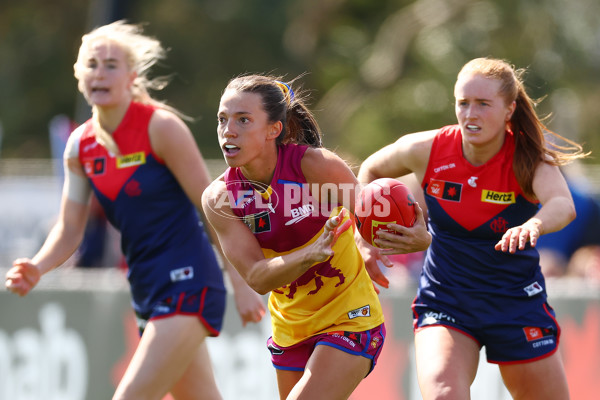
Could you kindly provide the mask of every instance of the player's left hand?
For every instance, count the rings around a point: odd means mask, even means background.
[[[537,241],[541,233],[541,226],[542,224],[540,220],[536,218],[532,218],[523,224],[509,229],[505,232],[502,238],[497,243],[495,246],[495,250],[514,254],[518,248],[518,250],[524,250],[528,241],[533,248],[537,243]]]
[[[239,285],[234,291],[234,297],[237,309],[244,327],[249,323],[257,323],[261,321],[266,312],[266,309],[262,297],[256,292],[246,285]]]
[[[417,203],[415,203],[416,215],[416,221],[412,227],[407,227],[397,224],[389,224],[386,226],[397,233],[392,233],[380,230],[375,242],[381,249],[382,255],[403,254],[427,250],[431,242],[432,238],[427,229],[423,211]]]

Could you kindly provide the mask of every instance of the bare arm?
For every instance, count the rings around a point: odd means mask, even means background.
[[[576,216],[574,204],[567,184],[558,167],[543,162],[537,166],[533,180],[533,189],[542,206],[535,216],[519,226],[509,229],[495,246],[496,250],[513,253],[518,249],[523,250],[527,242],[535,246],[540,235],[557,231],[569,224]]]
[[[210,174],[199,149],[189,129],[182,120],[170,112],[158,109],[153,116],[149,129],[152,146],[157,155],[162,158],[198,211],[202,212],[202,194],[211,181]],[[248,322],[259,322],[262,318],[266,311],[262,298],[245,283],[224,255],[215,232],[210,223],[205,221],[204,227],[213,244],[221,256],[220,258],[232,284],[237,308],[244,326]]]
[[[5,285],[8,290],[23,296],[29,293],[38,282],[42,275],[63,264],[74,252],[78,247],[83,237],[89,210],[89,196],[91,189],[87,187],[79,187],[80,198],[76,200],[69,197],[69,193],[74,193],[73,185],[87,185],[78,159],[66,159],[65,164],[65,178],[61,203],[61,207],[57,222],[50,231],[42,247],[32,259],[26,258],[19,258],[13,262],[13,267],[7,272]]]
[[[437,130],[428,131],[404,135],[393,143],[386,146],[369,156],[361,165],[358,175],[358,180],[364,184],[379,178],[388,177],[397,178],[413,172],[420,184],[425,173],[434,136],[437,134]]]
[[[308,149],[302,161],[302,167],[303,173],[308,182],[312,184],[325,185],[331,186],[333,184],[338,188],[335,198],[324,199],[320,197],[319,202],[324,202],[328,203],[335,202],[341,203],[353,213],[354,213],[356,198],[361,188],[357,178],[345,162],[334,153],[322,148],[320,149]],[[377,263],[380,262],[389,267],[393,265],[391,261],[386,257],[382,255],[381,250],[371,245],[365,241],[356,229],[353,236],[365,263],[365,266],[372,280],[379,285],[386,288],[389,288],[389,281],[381,271]],[[327,171],[326,175],[322,171]],[[378,291],[377,285],[375,288]]]
[[[331,246],[335,239],[335,229],[341,220],[340,216],[333,217],[326,223],[324,233],[314,242],[300,249],[285,255],[271,258],[265,258],[258,242],[246,225],[237,217],[233,213],[230,207],[224,199],[228,198],[225,183],[220,179],[213,182],[205,192],[203,196],[203,208],[206,216],[218,235],[224,254],[246,282],[258,293],[263,294],[286,285],[297,279],[314,264],[325,260],[334,253]]]
[[[390,268],[394,264],[387,258],[386,254],[406,253],[420,251],[426,249],[431,241],[431,236],[427,230],[422,211],[418,207],[417,221],[413,227],[409,228],[394,224],[389,225],[402,235],[392,234],[377,240],[378,245],[389,248],[384,250],[371,246],[355,230],[355,240],[365,262],[366,269],[374,282],[384,287],[389,287],[389,281],[381,271],[378,262]],[[356,196],[360,188],[357,179],[346,163],[333,153],[324,149],[308,149],[303,159],[302,168],[308,183],[329,184],[335,184],[338,188],[338,198],[347,199],[343,204],[353,212]],[[320,199],[321,203],[329,199]],[[327,171],[326,175],[322,171]]]

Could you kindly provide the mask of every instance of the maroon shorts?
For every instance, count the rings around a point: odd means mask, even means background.
[[[365,357],[372,361],[369,374],[375,366],[384,343],[386,332],[385,325],[382,324],[370,330],[361,332],[334,331],[313,336],[301,342],[289,347],[282,347],[277,345],[270,336],[267,342],[267,346],[271,354],[271,359],[274,366],[277,369],[293,371],[303,371],[309,359],[317,345],[325,345],[333,347],[350,354]]]

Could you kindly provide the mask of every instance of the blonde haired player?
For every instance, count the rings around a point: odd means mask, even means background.
[[[141,336],[137,349],[112,399],[160,399],[169,391],[175,399],[221,399],[214,379],[205,338],[218,335],[222,325],[226,293],[221,270],[198,216],[203,189],[211,182],[203,159],[190,131],[175,110],[151,98],[147,89],[160,89],[165,81],[148,79],[148,71],[165,53],[157,39],[143,35],[140,27],[120,21],[96,29],[83,36],[78,58],[74,67],[79,89],[92,107],[93,117],[71,133],[64,156],[66,175],[59,218],[41,249],[32,259],[24,258],[15,260],[6,277],[6,288],[20,295],[26,295],[45,273],[62,264],[74,251],[81,241],[89,209],[88,202],[92,188],[108,218],[121,232],[123,249],[128,265],[128,278]],[[261,299],[231,269],[238,307],[244,322],[260,320],[265,311]]]

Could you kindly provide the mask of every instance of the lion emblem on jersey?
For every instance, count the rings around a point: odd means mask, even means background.
[[[342,285],[345,281],[345,277],[339,268],[334,268],[331,264],[331,259],[334,257],[332,256],[324,262],[315,265],[310,268],[304,274],[289,285],[285,286],[283,289],[289,288],[289,291],[286,297],[293,299],[298,287],[307,286],[314,280],[315,288],[307,293],[309,295],[315,294],[324,286],[323,277],[330,278],[337,278],[338,280],[335,287]],[[274,291],[281,294],[285,293],[281,290],[276,290]]]

